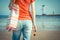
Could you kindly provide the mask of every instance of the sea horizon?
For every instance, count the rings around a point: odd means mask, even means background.
[[[38,29],[38,31],[43,30],[47,30],[56,31],[60,30],[60,15],[36,15],[36,21]],[[8,19],[8,15],[1,15],[0,18],[0,30],[5,30],[6,27],[5,27],[7,23]]]

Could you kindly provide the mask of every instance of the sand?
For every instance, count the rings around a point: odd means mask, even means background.
[[[40,30],[40,31],[36,33],[38,34],[34,37],[35,36],[31,36],[31,40],[60,40],[60,31],[50,31],[44,30]],[[12,32],[4,31],[0,31],[0,40],[12,40]]]

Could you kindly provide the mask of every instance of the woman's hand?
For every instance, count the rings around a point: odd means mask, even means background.
[[[37,26],[35,24],[33,27],[33,36],[36,36],[37,30]]]
[[[8,31],[12,31],[16,29],[17,28],[15,28],[11,26],[7,26],[6,28]]]
[[[37,26],[35,25],[34,24],[33,29],[36,33],[37,29]]]

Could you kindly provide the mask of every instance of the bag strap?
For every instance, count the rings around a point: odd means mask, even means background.
[[[14,4],[16,1],[17,0],[13,0]]]
[[[14,3],[17,4],[17,0],[14,0]]]

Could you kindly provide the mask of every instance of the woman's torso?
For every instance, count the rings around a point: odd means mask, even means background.
[[[30,9],[31,0],[17,0],[17,2],[19,6],[19,18],[17,19],[22,20],[32,20],[32,19],[29,9],[30,11],[29,7]]]

